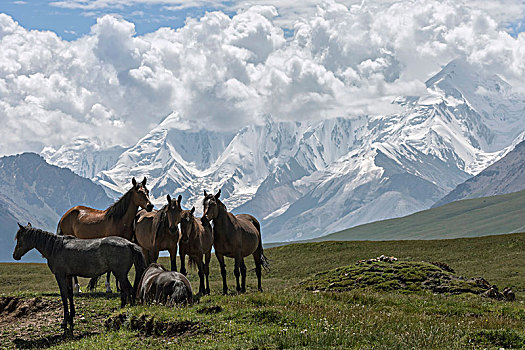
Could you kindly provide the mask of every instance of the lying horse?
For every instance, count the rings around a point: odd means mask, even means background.
[[[84,239],[100,238],[110,236],[118,236],[131,240],[133,233],[133,223],[139,206],[149,211],[153,210],[153,205],[149,198],[149,192],[146,186],[147,180],[145,176],[143,180],[140,184],[132,177],[132,183],[133,187],[129,190],[115,203],[105,210],[99,210],[83,206],[76,206],[68,210],[61,218],[57,228],[57,235],[69,235]],[[109,273],[106,280],[106,291],[111,292],[109,284]],[[81,292],[75,275],[75,287],[76,291]],[[90,286],[94,287],[96,284],[96,279],[90,280]]]
[[[171,261],[171,270],[175,271],[176,267],[177,243],[179,239],[178,225],[180,221],[182,209],[180,204],[183,196],[179,195],[177,199],[173,199],[167,194],[167,203],[158,211],[147,212],[143,210],[139,211],[136,217],[135,230],[135,237],[136,241],[142,248],[148,265],[157,261],[159,255],[159,251],[164,250],[169,250]]]
[[[72,276],[79,276],[92,278],[111,271],[120,283],[121,287],[121,308],[129,301],[133,306],[135,299],[136,289],[145,268],[145,261],[140,247],[121,237],[109,237],[98,239],[79,239],[69,236],[60,236],[34,228],[29,224],[25,227],[20,224],[16,236],[17,243],[13,253],[13,259],[18,260],[31,249],[35,248],[47,259],[49,268],[55,276],[59,287],[64,309],[64,318],[61,326],[66,334],[68,321],[70,326],[69,333],[73,334],[73,319],[75,315],[73,296]],[[135,268],[135,277],[134,286],[132,287],[127,277],[129,270],[133,264]],[[68,298],[69,300],[69,312],[68,309]]]
[[[195,206],[190,210],[184,210],[181,215],[181,238],[179,242],[179,251],[181,262],[181,268],[180,272],[185,275],[186,274],[185,261],[185,255],[189,255],[189,264],[197,266],[200,280],[199,291],[199,295],[210,294],[209,283],[209,265],[211,258],[211,250],[213,242],[213,233],[211,225],[205,217],[198,219],[194,217]],[[206,287],[204,281],[204,280],[206,280]]]
[[[151,303],[176,304],[188,302],[190,303],[193,301],[192,290],[190,283],[184,275],[175,271],[168,271],[160,264],[152,263],[145,271],[140,281],[137,296],[139,303]]]
[[[247,214],[243,214],[235,215],[227,211],[226,207],[219,199],[221,191],[219,190],[216,195],[204,193],[203,205],[204,209],[203,217],[213,222],[213,230],[215,254],[220,265],[221,272],[223,283],[223,293],[227,295],[228,289],[226,279],[226,273],[224,257],[235,258],[235,265],[234,272],[236,279],[237,286],[236,287],[237,291],[242,293],[246,291],[246,267],[244,261],[244,257],[252,254],[255,264],[255,269],[258,281],[258,290],[262,292],[261,279],[261,267],[268,268],[268,260],[264,255],[260,230],[260,224],[256,218]],[[240,275],[242,275],[242,286],[239,282]]]

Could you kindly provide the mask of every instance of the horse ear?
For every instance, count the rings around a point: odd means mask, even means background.
[[[177,199],[177,200],[180,206],[180,204],[182,199],[182,195],[179,195]]]
[[[132,181],[132,183],[134,187],[135,187],[137,183],[135,178],[133,176]]]
[[[207,194],[206,190],[204,190],[204,191],[204,195],[206,198]]]
[[[145,176],[142,182],[142,185],[145,186],[146,186],[147,180],[147,179]]]
[[[168,204],[172,203],[171,202],[171,197],[168,193],[167,198]]]
[[[33,227],[32,226],[30,222],[28,222],[27,226],[29,227]]]
[[[193,214],[195,211],[195,207],[193,206],[191,210],[191,214]]]
[[[215,196],[216,199],[219,199],[221,193],[221,189],[219,189],[219,190]]]
[[[17,221],[17,223],[19,227],[19,228],[23,228],[23,226],[19,223]]]

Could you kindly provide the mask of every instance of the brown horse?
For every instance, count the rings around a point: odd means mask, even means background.
[[[83,206],[76,206],[68,210],[62,217],[59,222],[57,229],[57,235],[69,235],[84,239],[89,239],[106,237],[111,236],[118,236],[131,240],[133,233],[133,227],[135,216],[139,206],[149,211],[153,210],[153,205],[149,198],[149,192],[146,186],[147,180],[145,176],[143,180],[140,184],[133,177],[132,180],[133,187],[111,206],[105,210],[99,210]],[[109,272],[106,283],[107,292],[112,292],[109,288]],[[80,291],[77,278],[75,275],[75,287],[77,291]]]
[[[215,254],[220,265],[223,282],[223,293],[227,294],[228,291],[226,279],[226,272],[224,260],[224,256],[236,259],[234,271],[237,285],[236,287],[237,291],[242,293],[246,291],[246,267],[244,263],[244,258],[252,253],[255,263],[255,269],[258,280],[258,290],[262,292],[261,279],[261,267],[268,267],[268,259],[264,256],[260,228],[260,224],[256,218],[248,214],[243,214],[235,215],[227,211],[226,207],[219,199],[221,191],[219,190],[216,195],[204,193],[205,197],[203,201],[204,212],[203,216],[214,223],[213,230]],[[239,283],[239,277],[242,273],[242,287]]]
[[[181,217],[181,238],[179,242],[179,251],[181,262],[181,268],[180,272],[185,275],[186,274],[185,261],[185,255],[189,255],[189,263],[197,266],[200,280],[199,291],[199,295],[205,295],[210,293],[209,284],[209,265],[211,258],[211,252],[213,241],[213,233],[211,225],[205,217],[198,219],[194,217],[195,206],[190,210],[183,210]],[[204,281],[206,279],[206,287]]]
[[[139,211],[136,217],[135,230],[135,238],[137,242],[142,248],[148,264],[156,262],[159,255],[159,251],[166,250],[170,251],[171,265],[171,270],[176,272],[176,264],[177,244],[179,237],[178,225],[181,219],[181,215],[182,209],[180,204],[182,199],[180,194],[177,199],[171,199],[170,195],[167,195],[167,201],[169,202],[158,211],[147,212],[143,210]]]

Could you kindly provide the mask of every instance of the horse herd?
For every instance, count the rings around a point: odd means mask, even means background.
[[[56,235],[33,227],[20,225],[16,237],[17,242],[13,255],[14,260],[20,260],[25,253],[35,248],[47,259],[49,268],[56,277],[64,308],[63,329],[72,333],[75,312],[73,302],[73,278],[76,290],[80,291],[77,276],[92,278],[88,286],[94,287],[99,276],[106,273],[106,291],[111,292],[109,285],[110,274],[114,273],[121,290],[121,307],[128,302],[134,304],[136,298],[143,303],[154,301],[163,303],[170,302],[191,301],[192,295],[190,283],[186,278],[185,256],[189,256],[189,264],[197,266],[199,278],[199,295],[209,294],[209,268],[212,246],[220,266],[224,294],[228,293],[224,256],[235,259],[236,290],[242,293],[246,291],[246,266],[243,258],[253,255],[258,283],[258,290],[262,291],[261,280],[262,267],[267,267],[268,261],[264,255],[259,223],[255,217],[247,214],[233,215],[220,200],[220,190],[215,195],[204,192],[202,218],[194,217],[195,207],[190,210],[183,210],[181,205],[182,195],[175,199],[167,195],[167,202],[159,211],[153,210],[145,177],[141,183],[132,178],[132,188],[106,210],[99,210],[83,206],[76,206],[68,210],[59,221]],[[161,250],[169,250],[171,262],[171,272],[156,263]],[[127,277],[131,265],[135,265],[135,281],[132,287]],[[181,264],[180,273],[176,272],[176,261],[178,247]]]

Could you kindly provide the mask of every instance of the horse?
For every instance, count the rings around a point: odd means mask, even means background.
[[[203,295],[210,294],[209,283],[209,265],[211,258],[211,252],[213,241],[213,232],[210,222],[204,217],[200,219],[194,218],[195,206],[190,210],[184,210],[181,215],[181,237],[179,243],[179,252],[181,263],[181,273],[186,275],[185,260],[185,255],[189,255],[189,264],[197,266],[200,282],[198,295]],[[206,287],[204,281],[206,279]]]
[[[243,214],[235,215],[227,211],[226,207],[219,199],[221,192],[220,189],[216,195],[209,194],[204,190],[203,209],[203,217],[210,221],[213,221],[213,231],[215,254],[220,265],[221,272],[223,283],[223,294],[227,294],[228,290],[226,278],[226,271],[224,259],[225,256],[235,259],[234,273],[236,278],[236,291],[243,293],[246,291],[246,267],[244,261],[244,257],[252,254],[255,264],[255,269],[258,281],[258,290],[262,292],[261,277],[261,267],[268,268],[269,263],[263,252],[262,240],[260,230],[260,225],[257,219],[251,215],[247,214]],[[239,277],[242,273],[242,285],[239,284]]]
[[[183,196],[179,195],[177,199],[173,199],[167,194],[167,203],[158,211],[147,212],[143,210],[139,211],[136,217],[135,226],[135,240],[142,248],[148,264],[158,261],[159,251],[167,249],[170,253],[171,263],[171,270],[175,271],[176,267],[177,243],[179,239],[178,223],[180,222],[182,209],[180,204]]]
[[[113,236],[118,236],[131,240],[133,233],[133,227],[135,216],[139,207],[143,208],[150,212],[154,207],[149,198],[149,192],[146,186],[147,179],[144,177],[143,181],[138,184],[133,176],[132,181],[133,187],[129,190],[115,203],[105,210],[99,210],[83,206],[76,206],[68,210],[62,217],[59,222],[57,229],[57,235],[69,235],[84,239],[89,239]],[[111,293],[109,281],[110,275],[108,273],[106,281],[106,292]],[[80,292],[77,276],[74,276],[76,292]],[[90,286],[95,287],[97,279],[90,280]]]
[[[135,244],[121,237],[108,237],[96,239],[80,239],[70,236],[61,236],[35,228],[29,224],[25,227],[19,224],[19,228],[15,238],[17,242],[13,254],[14,260],[19,260],[31,249],[36,248],[47,260],[49,268],[57,280],[64,309],[64,315],[62,326],[64,333],[68,334],[67,325],[69,321],[69,333],[73,335],[73,319],[75,315],[75,310],[73,300],[72,276],[78,276],[92,278],[111,271],[121,284],[121,307],[125,306],[128,301],[133,305],[135,300],[136,290],[142,274],[146,267],[144,258],[141,249]],[[132,287],[127,277],[129,270],[133,264],[135,268],[135,277],[134,286]]]
[[[156,302],[169,305],[183,303],[191,303],[193,300],[193,294],[190,282],[185,276],[178,272],[174,271],[168,271],[160,264],[153,263],[144,271],[137,290],[137,298],[140,304]]]

